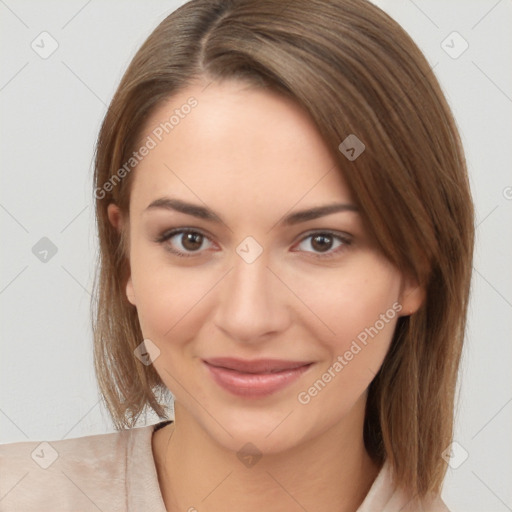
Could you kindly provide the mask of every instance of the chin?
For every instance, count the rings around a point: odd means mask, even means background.
[[[291,406],[287,408],[281,405],[278,412],[261,408],[248,411],[243,411],[233,408],[226,414],[217,414],[214,421],[209,415],[204,416],[198,420],[204,432],[220,446],[225,449],[235,452],[239,455],[240,450],[253,448],[262,454],[277,454],[293,449],[316,434],[312,430],[321,430],[321,425],[308,426],[306,418],[300,418],[298,412]]]

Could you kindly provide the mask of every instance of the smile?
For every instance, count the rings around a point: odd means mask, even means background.
[[[213,381],[225,390],[235,395],[248,398],[259,398],[268,396],[286,387],[303,375],[312,366],[313,362],[305,362],[274,360],[266,360],[246,361],[229,358],[217,358],[203,361]]]

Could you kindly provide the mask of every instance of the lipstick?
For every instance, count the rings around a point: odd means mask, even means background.
[[[212,358],[203,361],[210,375],[219,386],[234,395],[249,398],[260,398],[268,396],[283,389],[298,379],[310,368],[313,363],[309,361],[289,361],[273,359],[244,360],[233,358]]]

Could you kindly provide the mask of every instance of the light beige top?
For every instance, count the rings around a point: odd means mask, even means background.
[[[164,426],[167,422],[113,433],[48,442],[23,442],[0,445],[0,512],[29,511],[45,512],[97,511],[108,512],[126,511],[135,512],[166,512],[160,489],[152,449],[152,434],[156,427]],[[365,499],[356,512],[450,512],[439,497],[428,503],[414,503],[403,494],[393,488],[389,466],[384,464]]]

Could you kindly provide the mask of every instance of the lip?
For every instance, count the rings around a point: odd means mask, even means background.
[[[313,362],[307,361],[289,361],[273,359],[243,360],[232,358],[214,358],[203,361],[214,381],[224,389],[235,395],[247,398],[259,398],[268,396],[286,387],[296,380],[312,366]]]

